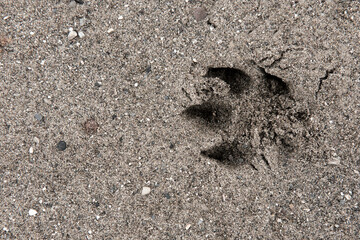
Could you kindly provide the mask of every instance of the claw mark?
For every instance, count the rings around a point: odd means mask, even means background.
[[[270,170],[271,170],[271,167],[268,160],[266,158],[264,154],[261,154],[262,160],[263,160]]]
[[[231,86],[230,87],[230,88],[233,93],[238,94],[242,93],[243,91],[249,87],[250,83],[250,77],[244,72],[238,69],[232,68],[208,68],[208,70],[205,76],[203,77],[212,78],[218,78],[224,81]]]
[[[211,23],[210,18],[207,22],[208,25],[214,28],[216,28],[216,26],[212,21]]]
[[[328,78],[329,74],[333,73],[335,69],[333,68],[329,70],[326,70],[325,76],[321,78],[320,79],[318,86],[318,88],[316,92],[315,91],[315,96],[317,100],[318,98],[318,94],[322,87],[323,81],[324,80],[326,80]]]
[[[191,101],[192,101],[192,98],[191,98],[189,93],[183,88],[182,89],[182,90],[187,98]]]

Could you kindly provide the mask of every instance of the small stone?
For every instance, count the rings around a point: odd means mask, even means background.
[[[150,64],[145,70],[146,73],[148,74],[152,71],[151,66]]]
[[[172,198],[171,197],[169,193],[164,193],[164,197],[168,199]]]
[[[340,158],[338,157],[334,157],[333,159],[328,162],[328,164],[333,165],[339,165],[340,163]]]
[[[35,139],[33,139],[36,144],[39,144],[40,142],[39,138],[35,137],[33,138]]]
[[[152,190],[148,187],[143,187],[141,194],[141,195],[145,196],[143,195],[148,195],[151,191]]]
[[[196,21],[200,21],[205,19],[207,17],[207,13],[206,9],[202,7],[198,7],[198,8],[193,9],[193,17],[194,17]]]
[[[30,209],[29,212],[30,217],[31,216],[35,216],[37,213],[37,211],[33,209]]]
[[[136,83],[135,82],[134,87],[138,87],[138,83]]]
[[[99,125],[94,118],[89,118],[91,119],[86,120],[83,125],[83,127],[86,133],[90,134],[94,134],[96,133],[98,128],[99,128]]]
[[[80,26],[84,26],[85,24],[85,20],[86,22],[85,18],[81,18],[79,21]]]
[[[351,195],[349,194],[345,194],[345,198],[348,200],[351,200]]]
[[[43,116],[41,114],[37,113],[34,115],[34,116],[36,120],[41,121],[43,120]]]
[[[76,3],[80,4],[84,4],[84,1],[82,0],[75,0]]]
[[[187,230],[189,230],[191,226],[191,224],[187,224],[185,228]]]
[[[115,31],[113,30],[115,29],[111,28],[107,30],[108,35],[109,34]]]
[[[69,4],[69,8],[70,6],[72,8],[76,6],[76,2],[75,1],[71,1]]]
[[[77,37],[77,32],[73,30],[69,32],[68,36],[68,40],[72,40]]]
[[[79,38],[84,38],[85,36],[85,34],[81,31],[79,31],[78,34]]]
[[[29,149],[29,153],[32,154],[34,152],[33,147],[30,147]]]
[[[64,151],[67,147],[67,145],[65,141],[59,141],[56,147],[59,151]]]

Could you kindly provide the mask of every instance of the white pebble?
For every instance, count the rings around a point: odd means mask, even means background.
[[[107,30],[108,35],[109,34],[115,31],[113,30],[115,29],[111,28]]]
[[[33,209],[30,209],[29,212],[30,217],[31,216],[35,216],[37,213],[37,211]]]
[[[68,40],[72,40],[77,37],[77,32],[75,31],[70,31],[68,35]]]
[[[79,38],[81,38],[85,37],[85,34],[81,31],[79,31],[78,34]]]
[[[84,26],[85,24],[85,18],[81,18],[80,21],[80,26]]]
[[[191,224],[187,224],[185,228],[187,230],[189,230],[191,226]]]
[[[136,83],[135,82],[134,87],[138,87],[138,83]]]
[[[148,195],[151,191],[152,190],[148,187],[143,187],[141,194],[144,195]]]
[[[348,200],[351,200],[351,195],[347,194],[345,194],[345,198]]]
[[[120,20],[124,19],[123,18],[123,16],[121,15],[117,18]]]
[[[36,144],[39,144],[40,142],[39,138],[35,137],[33,138],[35,139],[33,139]]]
[[[334,157],[333,159],[328,162],[328,164],[333,165],[339,165],[340,163],[340,158],[338,157]]]
[[[9,232],[8,231],[10,230],[6,227],[3,227],[3,231]]]
[[[29,153],[32,154],[34,150],[33,151],[33,147],[30,147],[29,149]]]

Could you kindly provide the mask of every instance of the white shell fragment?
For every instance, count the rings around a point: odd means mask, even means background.
[[[73,30],[69,32],[68,36],[68,40],[72,40],[77,37],[77,32]]]
[[[33,209],[30,209],[29,212],[30,217],[31,216],[35,216],[37,213],[37,211]]]
[[[144,195],[148,195],[151,191],[152,190],[148,187],[143,187],[141,194]]]

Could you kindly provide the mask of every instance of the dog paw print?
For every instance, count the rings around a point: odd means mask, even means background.
[[[252,64],[251,75],[240,69],[221,67],[208,67],[206,74],[202,76],[201,86],[196,86],[196,93],[199,103],[189,106],[182,113],[191,121],[198,123],[198,127],[217,132],[221,135],[222,141],[213,145],[212,147],[201,150],[200,155],[215,160],[220,163],[231,166],[249,166],[255,170],[262,166],[271,169],[277,168],[279,164],[279,154],[291,153],[297,150],[302,142],[308,137],[308,127],[309,111],[296,102],[291,94],[290,86],[280,77],[270,74],[265,69]],[[281,164],[286,165],[286,161]]]

